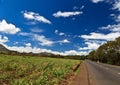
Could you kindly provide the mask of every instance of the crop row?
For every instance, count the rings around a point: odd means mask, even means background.
[[[31,85],[58,85],[60,84],[62,80],[66,78],[66,79],[72,75],[74,75],[73,68],[76,65],[80,64],[80,61],[76,60],[62,59],[43,58],[29,57],[14,56],[6,56],[2,55],[1,57],[0,55],[0,85]]]

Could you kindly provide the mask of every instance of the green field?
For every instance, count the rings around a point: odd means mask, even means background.
[[[0,85],[60,85],[62,81],[66,79],[66,81],[69,77],[74,75],[75,74],[74,69],[75,66],[81,63],[81,61],[77,60],[62,59],[48,58],[29,57],[28,56],[24,57],[18,56],[11,56],[1,55],[0,58]]]

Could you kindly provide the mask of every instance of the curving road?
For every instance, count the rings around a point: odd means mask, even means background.
[[[99,63],[93,62],[89,60],[85,60],[85,63],[88,70],[89,76],[92,76],[88,78],[92,78],[89,80],[94,80],[95,84],[96,85],[120,85],[120,66],[116,66],[110,65]]]

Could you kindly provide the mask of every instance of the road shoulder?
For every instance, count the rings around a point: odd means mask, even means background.
[[[84,61],[83,61],[80,67],[80,70],[77,75],[73,81],[71,85],[90,85],[89,82],[89,78],[87,69]]]

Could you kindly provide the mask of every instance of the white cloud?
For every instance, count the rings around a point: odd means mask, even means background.
[[[100,44],[93,42],[86,42],[84,43],[88,46],[86,47],[81,48],[83,47],[80,47],[79,50],[95,50],[102,44]]]
[[[74,5],[73,10],[77,10],[80,9],[81,10],[86,6],[82,5],[81,7],[75,6]]]
[[[38,49],[26,46],[27,47],[21,46],[17,47],[19,46],[11,46],[13,47],[9,46],[5,46],[10,50],[21,52],[26,52],[27,53],[31,52],[38,53],[36,52]]]
[[[30,37],[32,38],[32,40],[41,42],[39,44],[42,46],[51,46],[56,43],[60,43],[61,44],[66,43],[70,43],[70,41],[66,39],[59,41],[53,41],[47,38],[43,35],[40,35],[32,33],[20,32],[19,35]],[[58,33],[58,30],[55,30],[56,33]],[[60,32],[59,35],[61,35]]]
[[[120,33],[118,32],[114,32],[112,33],[107,34],[97,33],[90,33],[90,35],[82,35],[79,37],[86,39],[94,39],[101,40],[99,39],[104,40],[113,40],[118,37],[120,36]]]
[[[24,17],[29,20],[34,20],[39,22],[48,23],[46,24],[51,24],[51,21],[42,16],[41,17],[38,13],[30,12],[24,11],[26,12],[23,12]]]
[[[102,2],[104,0],[90,0],[94,3]]]
[[[60,32],[57,30],[55,30],[55,34],[59,35],[60,36],[65,36],[66,34],[62,32]]]
[[[33,34],[25,32],[20,32],[19,35],[25,36],[29,36]]]
[[[9,41],[8,37],[0,35],[0,44],[3,43],[8,42]]]
[[[79,8],[82,9],[86,7],[83,5]]]
[[[113,3],[113,8],[111,9],[118,9],[116,10],[120,11],[120,0],[116,0],[114,4]]]
[[[40,45],[45,46],[50,46],[54,44],[54,42],[48,39],[44,36],[43,35],[39,35],[35,34],[34,37],[34,39],[40,42]]]
[[[65,33],[62,33],[62,32],[58,34],[61,36],[65,35]]]
[[[120,14],[116,15],[114,14],[110,14],[110,15],[115,21],[116,22],[120,24]]]
[[[117,9],[118,12],[120,12],[120,0],[114,0],[114,4],[111,5],[113,5],[112,9],[115,10]],[[116,22],[118,22],[119,25],[120,23],[120,14],[116,14],[116,16],[114,13],[114,18]]]
[[[72,50],[68,50],[70,51],[65,51],[63,55],[86,55],[89,54],[85,51],[80,51]]]
[[[110,14],[110,16],[115,17],[117,15],[113,14]]]
[[[74,35],[71,35],[69,32],[69,34],[61,32],[57,30],[56,29],[54,33],[60,36],[69,37],[74,37]]]
[[[105,27],[100,27],[100,29],[104,29],[109,30],[113,32],[120,32],[120,24],[117,24],[113,25],[109,25]]]
[[[21,46],[10,46],[3,44],[1,45],[4,45],[7,49],[11,50],[16,51],[23,53],[21,52],[31,53],[29,52],[36,53],[46,52],[50,53],[62,55],[85,55],[89,54],[85,51],[81,51],[71,50],[63,52],[60,52],[47,49],[43,49],[35,47],[32,48],[32,47],[25,46],[27,47]]]
[[[31,31],[36,33],[40,33],[44,31],[43,30],[38,28],[32,28]]]
[[[26,43],[24,44],[28,47],[31,47],[31,43]]]
[[[63,40],[58,42],[63,43],[70,43],[70,41],[66,39]]]
[[[83,14],[83,12],[81,11],[67,12],[63,12],[59,11],[58,12],[53,14],[54,17],[66,17],[64,18],[73,16]]]
[[[55,42],[50,40],[43,35],[40,35],[32,33],[31,33],[22,32],[18,34],[20,35],[30,37],[33,39],[31,40],[38,41],[40,42],[38,43],[42,46],[52,46]]]
[[[55,30],[56,35],[59,31],[57,30]]]
[[[106,41],[113,40],[118,37],[120,37],[120,14],[116,15],[117,14],[110,14],[111,17],[114,18],[115,22],[117,22],[117,24],[109,25],[101,27],[99,27],[99,29],[106,30],[108,30],[109,33],[105,34],[101,33],[97,33],[93,32],[88,35],[81,35],[80,37],[84,39],[85,39],[86,42],[84,43],[88,46],[84,47],[79,47],[79,50],[89,50],[89,53],[92,49],[93,50],[97,49],[100,45],[106,42]],[[90,0],[94,3],[102,2],[102,1],[107,3],[113,5],[112,9],[115,10],[117,9],[118,12],[120,12],[120,0]]]
[[[18,44],[20,42],[15,42],[14,45]]]
[[[120,22],[120,15],[118,15],[116,19],[117,22]]]
[[[39,22],[35,21],[31,20],[31,21],[25,23],[28,25],[35,25]]]
[[[10,23],[10,24],[5,21],[7,20],[2,19],[4,20],[0,21],[0,32],[6,33],[9,34],[15,34],[20,31],[20,28],[18,28],[14,25]]]
[[[74,10],[76,10],[80,8],[78,6],[74,6],[73,9]]]

